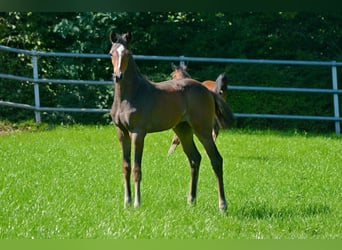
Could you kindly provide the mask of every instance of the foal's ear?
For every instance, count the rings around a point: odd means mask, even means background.
[[[171,66],[172,71],[173,70],[176,70],[177,68],[177,67],[172,61]]]
[[[116,33],[114,33],[111,31],[109,36],[111,43],[115,43],[119,38],[120,35]]]
[[[122,36],[126,41],[127,43],[131,43],[130,42],[132,38],[132,36],[131,32],[128,32]]]

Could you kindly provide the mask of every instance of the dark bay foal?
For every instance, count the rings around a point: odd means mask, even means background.
[[[112,45],[110,51],[113,68],[113,76],[115,88],[114,100],[111,112],[112,119],[117,128],[117,135],[122,148],[122,154],[123,160],[122,165],[124,181],[125,195],[124,202],[125,206],[130,205],[132,201],[130,178],[132,171],[135,190],[134,208],[140,206],[140,185],[142,177],[141,165],[144,145],[144,139],[147,133],[162,131],[172,128],[179,138],[190,165],[191,173],[190,189],[188,199],[189,204],[195,203],[201,156],[194,143],[193,137],[194,133],[203,145],[208,155],[217,180],[219,203],[219,208],[224,211],[227,209],[227,202],[225,197],[223,177],[223,160],[212,137],[212,130],[215,117],[223,129],[232,123],[232,113],[230,109],[220,96],[210,91],[200,83],[192,79],[186,79],[172,80],[159,83],[152,83],[142,76],[133,58],[129,46],[131,39],[131,33],[121,34],[110,33],[110,38]],[[132,169],[131,165],[131,147],[132,143],[134,153]]]

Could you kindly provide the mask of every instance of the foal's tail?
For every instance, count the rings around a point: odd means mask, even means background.
[[[234,118],[233,113],[231,109],[221,96],[213,92],[212,91],[215,101],[215,116],[216,120],[221,128],[225,129],[226,128],[230,128],[233,124]]]

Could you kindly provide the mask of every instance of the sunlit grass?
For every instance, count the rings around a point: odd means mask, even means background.
[[[188,207],[186,203],[190,174],[187,161],[180,147],[170,156],[166,155],[172,135],[171,131],[147,135],[146,140],[143,161],[142,207],[138,209],[123,209],[123,190],[121,168],[121,152],[113,126],[77,126],[73,127],[61,127],[48,131],[29,132],[5,134],[0,135],[0,238],[21,239],[73,239],[77,238],[126,239],[138,238],[143,239],[192,239],[196,238],[211,239],[254,239],[258,238],[275,239],[309,239],[313,238],[326,239],[342,238],[342,140],[334,136],[312,136],[304,134],[233,130],[221,133],[217,141],[218,147],[224,158],[224,173],[226,193],[229,204],[227,215],[219,213],[216,183],[212,169],[201,145],[198,145],[203,157],[200,174],[197,203],[196,207]]]

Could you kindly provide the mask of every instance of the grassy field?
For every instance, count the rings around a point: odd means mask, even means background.
[[[224,158],[224,173],[226,193],[229,204],[227,215],[219,213],[215,178],[207,157],[204,153],[202,146],[198,145],[203,157],[200,174],[197,203],[196,207],[188,207],[186,203],[190,173],[186,158],[179,147],[171,157],[166,155],[172,135],[171,131],[147,135],[143,160],[142,207],[138,209],[123,209],[123,184],[121,170],[121,152],[113,126],[75,126],[73,127],[58,127],[49,131],[4,133],[0,135],[0,239],[7,239],[160,239],[338,239],[342,239],[342,139],[332,135],[320,136],[304,134],[233,130],[221,133],[217,141],[218,147]]]

